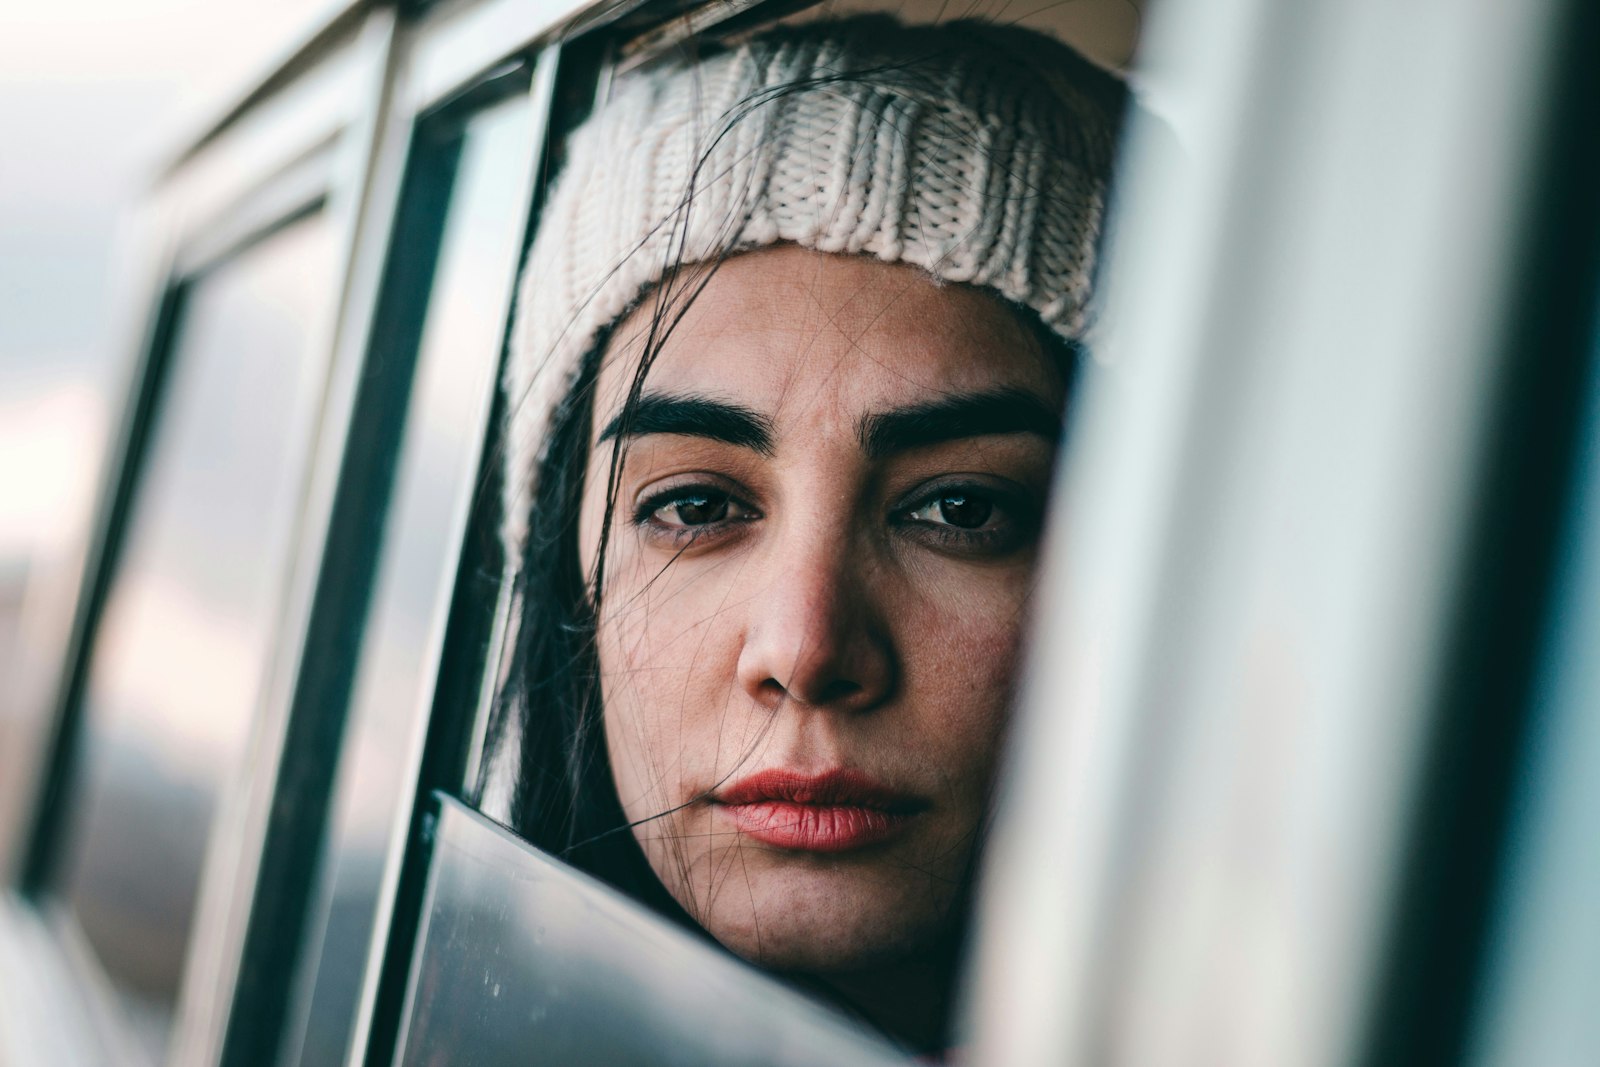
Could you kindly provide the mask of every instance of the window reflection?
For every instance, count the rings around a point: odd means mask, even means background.
[[[71,910],[153,1054],[163,1051],[178,990],[209,828],[224,791],[242,769],[258,695],[272,654],[275,621],[325,378],[326,357],[313,343],[334,286],[335,243],[327,220],[315,215],[289,225],[192,284],[170,357],[172,361],[123,546],[87,667],[79,805],[63,886]]]
[[[322,900],[307,937],[307,971],[298,992],[300,1021],[286,1049],[289,1063],[320,1064],[341,1061],[354,1029],[365,965],[375,932],[381,935],[386,855],[396,828],[407,826],[422,741],[467,512],[477,485],[478,465],[522,242],[516,220],[527,201],[534,144],[526,97],[516,96],[471,118],[460,138],[433,150],[460,151],[419,349],[416,373],[367,631],[360,654],[328,841],[319,880]]]

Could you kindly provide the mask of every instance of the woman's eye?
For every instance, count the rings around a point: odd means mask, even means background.
[[[742,505],[726,492],[704,487],[689,487],[681,489],[672,489],[646,500],[639,509],[636,521],[671,530],[688,530],[746,518],[750,514],[749,509]]]
[[[660,520],[674,525],[695,526],[721,521],[727,517],[729,509],[729,498],[723,494],[693,493],[686,494],[667,504],[658,507],[654,513]]]
[[[982,529],[993,517],[995,505],[993,500],[976,494],[964,491],[942,493],[907,513],[908,519],[969,530]]]
[[[1033,542],[1039,531],[1039,502],[1023,488],[1003,488],[984,485],[948,485],[930,490],[897,514],[895,522],[906,534],[931,547],[958,555],[984,558],[1004,556]]]

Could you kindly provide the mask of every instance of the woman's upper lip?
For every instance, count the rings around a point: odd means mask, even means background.
[[[755,772],[712,791],[711,800],[726,805],[739,805],[777,802],[825,807],[859,807],[899,813],[910,813],[926,808],[926,803],[917,797],[877,782],[862,772],[845,768],[814,773],[783,769],[769,769]]]

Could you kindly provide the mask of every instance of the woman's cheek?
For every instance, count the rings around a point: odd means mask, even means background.
[[[1002,581],[976,581],[956,591],[959,595],[930,598],[921,614],[924,623],[901,637],[900,645],[907,660],[908,677],[920,692],[910,695],[913,708],[923,709],[918,716],[936,720],[930,724],[948,751],[970,753],[986,765],[992,760],[1010,713],[1023,637],[1026,575],[1006,575]]]
[[[677,778],[696,769],[692,747],[700,729],[716,730],[718,724],[701,722],[706,715],[726,712],[738,651],[730,646],[738,615],[721,575],[689,573],[696,568],[674,564],[664,568],[631,551],[619,556],[608,580],[606,598],[609,609],[601,622],[598,643],[607,736],[619,785],[636,784],[631,796],[640,810],[652,805],[659,811],[681,803]],[[662,769],[670,764],[678,772],[669,776]]]
[[[651,562],[641,554],[622,571],[622,580],[608,589],[607,598],[614,607],[617,657],[626,669],[641,677],[670,678],[681,697],[710,683],[721,648],[738,619],[739,590],[728,586],[731,570],[711,571],[695,566],[695,561]],[[660,691],[664,686],[652,683],[651,690]]]

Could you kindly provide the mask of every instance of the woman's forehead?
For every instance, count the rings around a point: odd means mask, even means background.
[[[1059,402],[1063,381],[1036,338],[1005,305],[981,291],[939,283],[917,268],[861,257],[819,253],[789,246],[734,257],[722,264],[670,332],[647,373],[646,391],[681,395],[710,395],[737,401],[778,421],[822,407],[843,415],[920,402],[942,395],[1010,389],[1031,392],[1051,405]],[[602,424],[623,406],[656,311],[648,301],[619,327],[600,373],[596,422]]]

